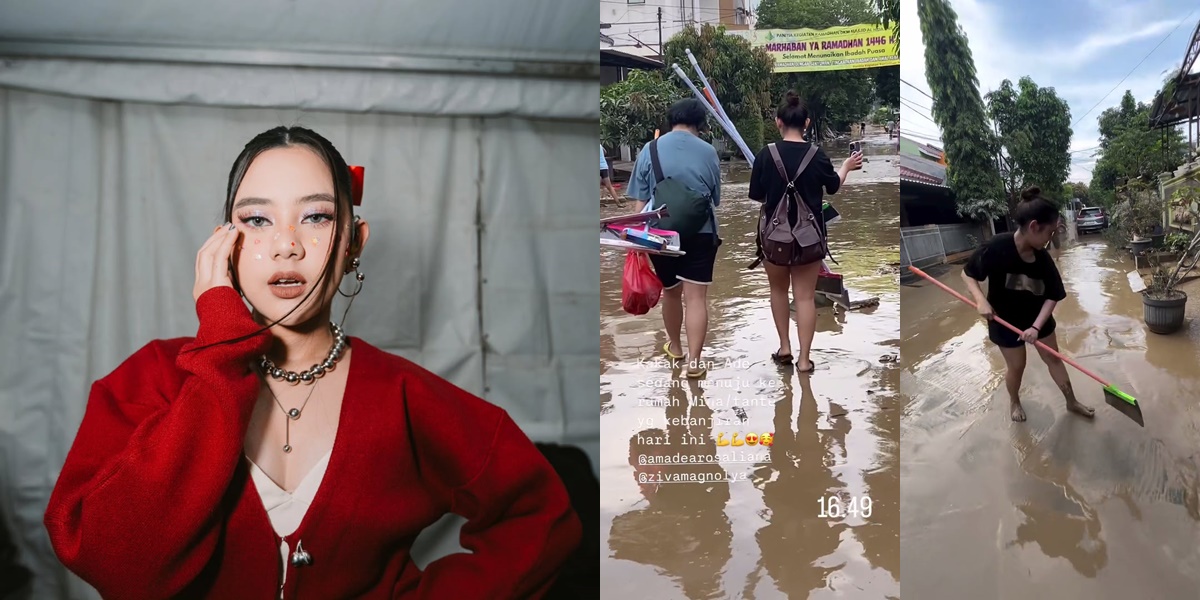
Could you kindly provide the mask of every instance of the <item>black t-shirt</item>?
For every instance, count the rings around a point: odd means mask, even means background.
[[[988,281],[987,299],[998,317],[1023,330],[1032,327],[1046,300],[1061,301],[1066,297],[1065,289],[1060,275],[1049,253],[1043,249],[1035,249],[1033,262],[1027,262],[1019,255],[1013,233],[1003,233],[995,236],[974,253],[964,270],[967,275],[978,281]],[[1047,331],[1050,319],[1041,329]]]
[[[820,148],[796,183],[796,188],[824,230],[824,225],[821,219],[824,193],[834,194],[838,191],[841,181],[828,156]],[[772,214],[785,191],[788,183],[779,173],[769,149],[764,147],[755,158],[750,179],[749,198],[764,203],[768,214]],[[793,176],[811,146],[808,142],[778,141],[776,145],[789,178]],[[795,207],[789,207],[789,223],[796,223],[797,216]]]

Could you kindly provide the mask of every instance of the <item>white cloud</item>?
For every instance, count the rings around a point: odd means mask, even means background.
[[[1071,150],[1087,149],[1099,145],[1099,135],[1096,119],[1103,110],[1119,103],[1125,89],[1131,90],[1137,100],[1149,103],[1161,87],[1172,60],[1177,69],[1188,38],[1178,31],[1171,39],[1181,43],[1165,43],[1125,81],[1117,84],[1133,64],[1129,60],[1102,62],[1114,49],[1134,45],[1138,55],[1149,51],[1148,40],[1161,39],[1179,25],[1179,20],[1164,19],[1136,26],[1154,13],[1161,13],[1163,7],[1101,0],[1092,0],[1078,10],[1088,10],[1103,19],[1100,25],[1081,39],[1067,40],[1047,40],[1028,46],[1013,43],[1010,10],[997,0],[954,0],[953,5],[960,25],[966,34],[975,64],[981,96],[997,88],[1004,79],[1016,80],[1028,74],[1038,85],[1053,87],[1071,107],[1073,126]],[[923,43],[915,0],[901,0],[901,77],[928,93]],[[1072,153],[1071,181],[1090,181],[1095,159],[1090,151]],[[936,132],[935,125],[902,106],[901,127],[910,131]],[[902,83],[901,96],[927,107],[933,103],[922,94]],[[1114,70],[1111,64],[1129,64]],[[1193,72],[1200,71],[1199,62]]]
[[[1057,50],[1051,48],[1041,56],[1050,61],[1061,65],[1078,67],[1097,59],[1099,54],[1103,51],[1149,38],[1160,38],[1180,25],[1178,21],[1160,21],[1144,25],[1130,32],[1126,26],[1098,32],[1089,35],[1077,44],[1072,44],[1069,49]]]

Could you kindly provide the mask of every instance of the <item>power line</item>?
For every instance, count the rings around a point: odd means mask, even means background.
[[[730,9],[718,8],[706,8],[702,7],[698,8],[683,6],[678,2],[652,2],[646,1],[635,3],[631,3],[626,0],[600,0],[599,4],[615,4],[621,6],[627,6],[631,10],[636,7],[642,6],[670,8],[679,8],[686,10],[713,12],[721,11],[728,12],[734,12],[741,9],[735,8]],[[750,12],[747,8],[744,12]]]
[[[927,113],[932,114],[931,109],[923,106],[915,101],[911,100],[911,98],[905,98],[901,96],[902,99],[913,105],[926,111]]]
[[[1166,41],[1177,31],[1182,24],[1188,20],[1195,11],[1193,10],[1166,36],[1130,71],[1099,101],[1090,109],[1081,116],[1076,122],[1072,124],[1072,129],[1104,101],[1110,95],[1130,76]]]
[[[928,135],[924,134],[919,134],[908,131],[901,129],[901,135],[918,139],[919,140],[940,143],[938,144],[945,143],[941,139],[935,136]]]
[[[930,109],[919,104],[909,98],[905,98],[901,95],[901,101],[906,107],[914,109],[922,109],[932,114]],[[1068,151],[1069,154],[1079,153],[1099,149],[1100,146],[1091,147],[1077,150]],[[918,91],[924,92],[906,81],[902,80],[906,84]],[[914,113],[932,122],[933,121],[920,112]]]
[[[931,118],[926,116],[911,105],[905,99],[901,98],[901,103],[907,107],[914,110],[914,114],[920,116],[926,120],[932,123],[936,126],[939,125]]]
[[[902,132],[914,132],[929,137],[940,138],[941,134],[939,133],[928,133],[916,128],[916,126],[912,120],[904,121],[902,116],[902,120],[900,128]],[[940,128],[934,131],[940,131]]]
[[[670,9],[678,9],[685,14],[689,12],[693,14],[701,12],[708,13],[718,13],[735,15],[738,14],[745,14],[750,17],[750,11],[746,10],[718,8],[690,7],[684,6],[682,7],[678,4],[664,4],[644,2],[645,3],[627,5],[625,1],[619,1],[601,0],[601,4],[616,4],[624,6],[629,6],[630,11],[639,6],[654,7],[658,7]]]
[[[902,82],[929,98],[931,100],[936,101],[930,94],[926,92],[922,89],[910,83],[903,79],[901,79]]]
[[[685,29],[690,24],[698,25],[703,24],[717,25],[726,24],[722,22],[723,17],[715,17],[717,18],[696,20],[686,19],[669,21],[664,19],[663,24],[670,23],[683,24]],[[611,31],[606,35],[613,36],[628,35],[652,32],[659,30],[657,26],[658,22],[654,21],[645,24],[655,24],[656,26],[637,30],[627,31]],[[623,25],[623,23],[613,23],[610,25]]]

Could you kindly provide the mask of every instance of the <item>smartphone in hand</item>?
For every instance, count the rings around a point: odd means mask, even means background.
[[[861,142],[856,141],[852,141],[850,144],[850,150],[852,154],[857,153],[861,155],[863,154],[863,150]],[[866,162],[868,161],[864,154],[862,158],[862,162]],[[860,163],[859,169],[862,168]]]

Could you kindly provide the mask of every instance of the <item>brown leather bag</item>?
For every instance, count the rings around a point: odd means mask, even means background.
[[[764,260],[779,266],[802,266],[822,260],[828,253],[824,237],[814,215],[801,196],[795,184],[817,152],[817,146],[812,144],[793,177],[789,178],[776,145],[772,143],[768,147],[780,176],[788,182],[784,194],[776,205],[773,215],[768,215],[765,202],[761,210],[758,230],[759,252]],[[793,203],[797,209],[797,220],[794,225],[788,222],[789,207]]]

